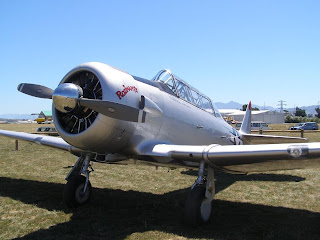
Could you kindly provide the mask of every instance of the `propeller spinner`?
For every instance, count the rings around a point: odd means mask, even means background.
[[[70,83],[66,83],[59,85],[53,92],[52,97],[55,107],[57,110],[63,113],[67,113],[72,111],[73,110],[77,107],[79,102],[79,98],[83,96],[83,90],[78,86],[74,84]]]

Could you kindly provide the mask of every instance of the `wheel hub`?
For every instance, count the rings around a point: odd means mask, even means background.
[[[80,184],[77,188],[75,192],[75,198],[77,202],[81,204],[86,202],[88,199],[90,195],[89,191],[91,191],[87,188],[85,192],[83,191],[84,189],[85,184],[83,183],[84,184]]]
[[[204,222],[208,221],[211,215],[211,202],[208,198],[204,198],[201,203],[200,209],[201,215],[201,217]]]

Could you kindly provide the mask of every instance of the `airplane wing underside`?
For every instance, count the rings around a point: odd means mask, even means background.
[[[235,145],[223,146],[214,144],[207,146],[168,145],[164,144],[155,145],[151,151],[146,154],[158,158],[169,158],[185,162],[199,162],[200,160],[204,160],[213,167],[228,171],[237,172],[257,172],[277,170],[299,169],[310,168],[320,168],[320,143],[292,143],[290,144],[272,144],[250,145]]]

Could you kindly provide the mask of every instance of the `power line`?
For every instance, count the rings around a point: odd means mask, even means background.
[[[287,102],[283,100],[279,100],[281,101],[277,101],[280,103],[276,105],[281,107],[277,109],[281,110],[280,111],[281,114],[284,110],[284,106],[288,105],[285,103]]]

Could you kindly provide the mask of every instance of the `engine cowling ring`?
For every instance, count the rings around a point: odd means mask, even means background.
[[[135,124],[117,120],[98,113],[90,109],[78,106],[69,112],[63,113],[57,110],[53,104],[53,118],[58,132],[62,138],[70,144],[81,149],[93,151],[98,153],[117,152],[126,147],[125,144],[132,134],[136,126]],[[59,84],[71,83],[80,86],[83,90],[83,98],[96,99],[115,101],[119,101],[115,93],[127,80],[131,82],[132,76],[126,73],[120,71],[102,63],[90,62],[81,65],[71,70],[62,80]],[[90,91],[85,87],[87,80],[93,79],[97,86],[94,91]],[[122,102],[127,101],[124,98]]]

